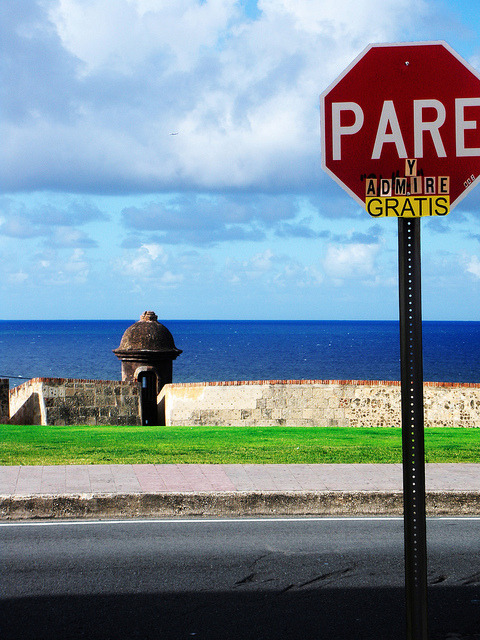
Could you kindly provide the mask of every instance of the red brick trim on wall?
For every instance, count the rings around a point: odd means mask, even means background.
[[[86,379],[72,378],[58,378],[36,377],[27,382],[40,382],[44,383],[48,385],[58,385],[74,383],[78,383],[82,384],[87,383],[93,383],[97,385],[109,385],[114,384],[127,385],[131,385],[131,382],[115,380]]]
[[[204,382],[182,383],[172,383],[172,386],[179,387],[231,386],[256,385],[316,385],[320,384],[325,385],[357,385],[380,386],[400,386],[400,381],[358,380],[258,380],[256,381],[220,381]],[[424,386],[433,387],[458,388],[480,388],[480,383],[432,382],[424,382]]]

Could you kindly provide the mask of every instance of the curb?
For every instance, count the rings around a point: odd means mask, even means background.
[[[79,519],[173,517],[202,517],[305,516],[403,516],[403,492],[361,491],[290,492],[280,491],[265,492],[250,491],[246,492],[151,493],[131,494],[99,494],[12,496],[0,496],[0,521],[51,519]],[[480,516],[480,492],[471,491],[427,492],[426,500],[428,516]]]

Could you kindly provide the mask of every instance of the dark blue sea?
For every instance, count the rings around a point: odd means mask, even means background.
[[[229,380],[286,379],[363,379],[398,380],[400,375],[398,322],[384,321],[163,321],[173,335],[177,348],[184,350],[174,363],[174,382]],[[120,379],[120,363],[111,351],[119,346],[123,332],[133,321],[0,321],[0,377],[63,377],[106,379]],[[480,322],[423,322],[424,379],[428,381],[480,382]],[[23,382],[18,378],[10,380],[12,386]]]

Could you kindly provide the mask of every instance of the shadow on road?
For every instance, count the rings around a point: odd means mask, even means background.
[[[338,589],[321,588],[297,591],[293,589],[280,592],[265,591],[225,593],[207,592],[200,593],[136,595],[36,597],[5,600],[1,602],[2,640],[39,640],[56,638],[69,639],[161,639],[257,640],[356,640],[405,640],[403,589]],[[472,637],[480,631],[480,594],[478,586],[453,588],[437,586],[429,591],[429,621],[431,640],[442,640],[449,637]]]

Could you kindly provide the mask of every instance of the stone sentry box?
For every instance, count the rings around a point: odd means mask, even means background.
[[[158,322],[157,315],[152,311],[145,311],[137,322],[128,328],[123,335],[119,347],[113,351],[122,362],[122,381],[133,383],[139,382],[140,389],[141,422],[145,425],[155,425],[163,423],[163,419],[159,414],[157,404],[157,397],[164,385],[172,383],[173,360],[183,352],[176,347],[171,333],[164,325]]]

